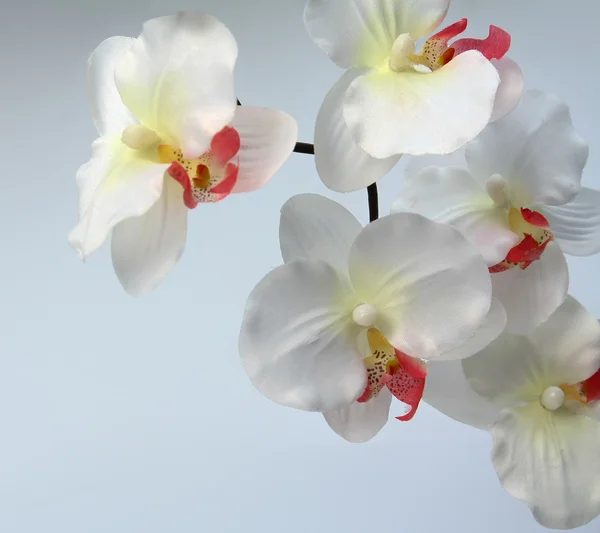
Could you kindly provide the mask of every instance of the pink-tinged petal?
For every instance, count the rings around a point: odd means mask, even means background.
[[[238,179],[232,193],[250,192],[258,189],[265,185],[280,169],[291,155],[297,140],[298,129],[296,121],[289,115],[280,111],[260,107],[238,106],[237,110],[231,125],[238,131],[241,141],[241,145],[239,153],[239,172]]]
[[[524,88],[524,80],[522,71],[516,62],[507,57],[504,57],[500,60],[492,59],[491,62],[496,68],[500,76],[500,84],[497,91],[494,106],[494,110],[489,122],[494,122],[502,118],[510,113],[518,106],[523,94]]]
[[[239,168],[236,164],[232,163],[228,163],[225,170],[225,176],[223,180],[218,184],[212,188],[211,188],[209,192],[219,196],[218,201],[223,199],[231,193],[237,181]]]
[[[192,183],[186,170],[179,162],[173,162],[167,170],[168,175],[172,177],[175,181],[181,185],[183,189],[183,203],[190,209],[194,209],[198,204],[197,200],[194,197]]]
[[[188,209],[181,200],[181,188],[174,180],[166,175],[161,198],[142,216],[128,218],[116,225],[113,231],[111,243],[111,253],[113,265],[118,278],[126,292],[133,296],[138,296],[149,293],[157,287],[178,262],[184,251],[186,242]]]
[[[211,149],[216,161],[220,166],[224,166],[228,162],[237,155],[240,149],[240,135],[235,129],[229,126],[226,126],[214,136],[211,142]]]
[[[383,383],[397,399],[406,404],[411,408],[409,412],[404,415],[396,417],[399,421],[410,421],[415,415],[424,392],[427,370],[425,364],[406,355],[396,350],[396,355],[400,366],[395,370],[393,374],[385,374],[382,379]]]
[[[450,45],[455,51],[455,57],[464,52],[471,50],[476,50],[483,54],[488,60],[495,59],[502,59],[509,49],[511,44],[511,38],[510,34],[498,27],[490,25],[488,37],[484,39],[464,38],[456,41]]]

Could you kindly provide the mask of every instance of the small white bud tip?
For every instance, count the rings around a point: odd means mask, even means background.
[[[556,386],[549,386],[543,393],[541,397],[541,403],[543,407],[549,410],[554,411],[560,408],[563,404],[565,400],[565,394],[562,389]]]
[[[374,325],[377,318],[377,311],[375,307],[371,305],[367,304],[361,304],[354,309],[352,316],[355,323],[360,326],[367,327],[371,327]]]

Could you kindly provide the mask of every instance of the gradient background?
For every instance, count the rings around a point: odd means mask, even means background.
[[[319,415],[291,410],[269,402],[253,388],[238,362],[237,335],[246,295],[263,275],[281,262],[278,245],[278,209],[293,193],[320,192],[346,204],[363,222],[368,218],[365,192],[337,195],[326,190],[317,177],[310,156],[294,154],[283,170],[261,192],[233,197],[218,205],[201,205],[190,217],[188,248],[180,264],[154,294],[138,300],[125,295],[113,274],[107,246],[83,266],[65,240],[77,217],[76,169],[88,159],[94,133],[85,96],[86,57],[102,39],[115,35],[139,35],[143,20],[185,9],[204,10],[226,22],[241,46],[236,78],[242,103],[283,109],[298,118],[301,140],[311,141],[314,119],[324,95],[341,73],[309,39],[302,23],[303,0],[21,0],[5,4],[0,22],[0,49],[3,53],[0,92],[2,175],[0,197],[1,286],[0,333],[0,532],[6,533],[127,533],[258,532],[262,533],[398,531],[405,532],[520,533],[541,531],[526,507],[502,491],[491,465],[489,435],[454,422],[425,405],[411,424],[391,423],[369,444],[351,446],[331,431]],[[554,91],[570,103],[577,129],[593,146],[584,182],[600,188],[596,132],[599,115],[597,69],[598,0],[527,0],[455,0],[448,23],[467,15],[471,20],[471,36],[484,36],[491,22],[513,33],[512,57],[523,66],[528,86]],[[572,293],[600,318],[600,288],[596,280],[600,258],[571,259]],[[398,189],[399,167],[381,182],[381,208],[386,213]],[[599,520],[580,531],[599,531]]]

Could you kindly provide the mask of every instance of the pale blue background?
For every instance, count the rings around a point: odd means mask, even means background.
[[[236,35],[241,49],[237,77],[241,102],[286,110],[299,120],[301,139],[310,142],[315,116],[324,94],[340,73],[312,43],[303,29],[301,0],[21,0],[3,1],[0,23],[1,77],[0,299],[0,533],[169,533],[216,532],[299,533],[387,531],[392,532],[530,533],[540,531],[526,507],[503,493],[491,466],[489,435],[455,423],[425,405],[411,424],[391,423],[367,445],[350,445],[334,434],[317,414],[298,412],[271,403],[252,388],[237,359],[237,334],[246,295],[267,271],[280,263],[277,230],[279,208],[293,193],[320,192],[343,202],[366,222],[366,193],[330,194],[316,176],[311,157],[294,154],[285,168],[260,192],[231,198],[218,205],[199,206],[192,214],[188,248],[182,261],[156,293],[138,300],[127,296],[115,280],[106,247],[83,266],[67,244],[66,235],[76,221],[77,199],[74,177],[77,167],[87,160],[94,135],[85,94],[86,57],[102,39],[114,35],[138,35],[143,20],[187,8],[207,11],[222,19]],[[600,188],[598,146],[597,23],[600,11],[596,0],[457,0],[448,21],[470,16],[472,36],[484,36],[491,21],[514,33],[512,57],[522,64],[529,86],[554,90],[571,103],[576,127],[593,145],[584,182]],[[599,258],[572,259],[572,293],[600,317]],[[398,188],[399,168],[381,183],[382,211],[387,211]],[[598,532],[599,520],[580,531]]]

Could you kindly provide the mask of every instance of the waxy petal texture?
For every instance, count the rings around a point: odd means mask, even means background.
[[[356,332],[350,321],[351,312],[356,302],[351,300],[336,272],[327,262],[296,260],[274,269],[261,280],[249,296],[240,332],[239,347],[242,362],[251,380],[261,393],[277,403],[304,410],[325,412],[345,408],[361,396],[366,386],[367,376],[363,360],[356,346]]]
[[[352,82],[364,72],[360,70],[350,70],[343,75],[327,94],[316,119],[314,142],[315,150],[315,162],[320,178],[327,187],[338,192],[348,192],[365,188],[379,179],[390,171],[398,161],[400,156],[396,155],[383,159],[377,159],[369,155],[355,142],[343,116],[343,108],[346,91]]]
[[[372,72],[357,78],[348,88],[344,109],[344,117],[357,143],[374,158],[385,158],[397,154],[421,155],[426,154],[445,154],[456,150],[478,135],[488,123],[492,114],[496,93],[500,80],[498,72],[479,52],[471,51],[460,55],[438,70],[426,74],[413,71],[394,72],[386,70]]]
[[[393,43],[400,34],[408,33],[415,40],[425,36],[432,32],[443,20],[450,5],[450,0],[308,0],[306,7],[304,17],[306,27],[313,41],[341,68],[362,67],[376,67],[389,58]]]
[[[490,309],[491,295],[491,283],[487,268],[477,250],[455,228],[433,222],[419,215],[408,213],[399,213],[384,217],[368,225],[356,239],[350,253],[349,272],[358,300],[376,307],[381,324],[380,330],[394,347],[413,358],[434,359],[464,343],[484,321]]]
[[[208,149],[213,136],[231,121],[237,108],[233,82],[233,71],[237,56],[237,44],[229,31],[220,21],[208,15],[189,12],[183,12],[176,15],[157,18],[145,23],[141,34],[129,49],[119,56],[115,71],[115,81],[123,101],[128,108],[143,125],[159,134],[165,143],[181,148],[185,158],[198,157]]]
[[[301,194],[291,198],[282,206],[281,211],[279,234],[280,246],[283,259],[285,264],[298,259],[321,260],[325,261],[335,268],[338,273],[347,273],[349,256],[351,246],[362,229],[361,225],[356,218],[339,203],[317,194]]]
[[[113,265],[118,278],[125,290],[130,294],[136,296],[148,293],[155,289],[177,263],[183,254],[186,242],[188,209],[181,200],[181,186],[170,177],[166,177],[162,195],[158,201],[142,216],[129,218],[116,225],[112,233],[111,250]]]

